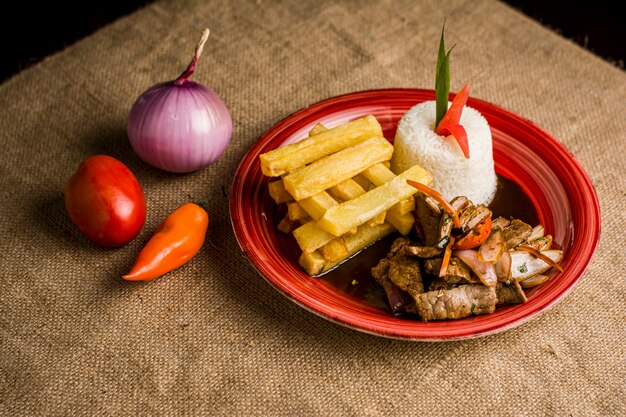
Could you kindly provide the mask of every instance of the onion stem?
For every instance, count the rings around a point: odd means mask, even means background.
[[[175,80],[174,85],[181,85],[194,73],[197,62],[203,51],[204,46],[209,36],[210,32],[208,28],[205,28],[203,31],[202,36],[196,47],[194,57],[190,63],[185,71]]]

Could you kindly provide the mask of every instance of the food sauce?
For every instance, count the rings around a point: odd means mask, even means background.
[[[392,243],[399,235],[394,233],[370,246],[332,270],[321,276],[320,279],[326,280],[339,290],[345,292],[369,305],[378,307],[390,312],[384,291],[377,286],[371,277],[370,270],[388,253]],[[539,224],[537,212],[531,200],[515,182],[499,175],[497,189],[493,200],[489,207],[493,213],[492,219],[501,216],[506,218],[513,217],[533,226]]]

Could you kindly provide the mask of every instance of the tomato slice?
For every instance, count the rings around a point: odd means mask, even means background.
[[[454,246],[454,249],[471,249],[479,246],[484,243],[487,238],[491,232],[492,227],[491,216],[490,214],[488,217],[473,230],[469,232],[466,236],[458,240]]]

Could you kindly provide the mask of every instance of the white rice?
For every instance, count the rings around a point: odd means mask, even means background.
[[[460,195],[466,196],[475,204],[488,204],[494,197],[497,181],[493,160],[491,131],[485,118],[477,111],[465,106],[459,123],[464,126],[468,136],[470,159],[466,158],[434,131],[436,112],[436,101],[426,101],[415,106],[405,113],[399,123],[395,139],[392,163],[392,170],[397,174],[417,164],[431,172],[434,178],[431,187],[437,190],[448,200]]]

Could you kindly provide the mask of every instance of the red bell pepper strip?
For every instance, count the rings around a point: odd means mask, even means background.
[[[459,124],[463,109],[467,102],[470,88],[468,83],[455,96],[450,107],[434,131],[440,135],[446,135],[450,134],[454,136],[462,150],[466,158],[469,158],[469,148],[467,134],[464,128]]]
[[[469,149],[469,145],[466,130],[462,125],[458,124],[454,124],[441,127],[437,133],[445,136],[452,135],[456,140],[462,150],[465,157],[468,158],[470,157]]]

